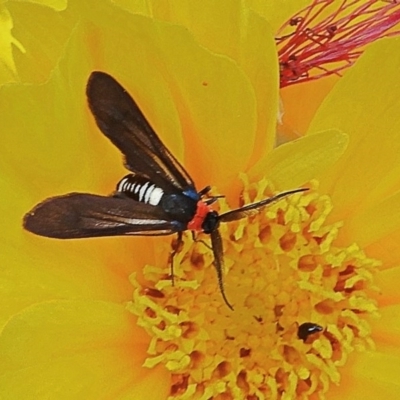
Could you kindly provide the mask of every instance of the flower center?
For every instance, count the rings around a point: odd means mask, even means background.
[[[314,189],[307,192],[290,196],[267,207],[254,217],[220,226],[224,247],[225,272],[224,281],[227,296],[235,308],[232,312],[224,302],[219,292],[211,250],[201,242],[192,242],[189,235],[185,237],[183,247],[174,259],[176,275],[174,287],[169,277],[170,267],[167,262],[161,266],[145,266],[144,271],[145,282],[141,284],[132,276],[134,288],[133,301],[128,307],[152,338],[145,366],[150,367],[162,363],[172,374],[170,399],[262,399],[317,398],[328,390],[330,383],[339,381],[338,367],[344,364],[350,351],[371,347],[370,330],[365,318],[368,314],[377,313],[375,303],[366,295],[371,289],[372,277],[378,263],[370,259],[354,244],[346,248],[335,247],[335,240],[341,223],[327,225],[325,221],[332,208],[329,197],[318,195]],[[266,180],[245,187],[244,196],[245,203],[262,199],[272,194]],[[170,244],[164,243],[165,259],[170,251]]]

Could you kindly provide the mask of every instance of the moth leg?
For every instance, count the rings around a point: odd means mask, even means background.
[[[212,250],[212,247],[203,240],[202,239],[198,239],[196,235],[195,231],[191,231],[192,236],[192,240],[196,243],[201,243],[207,247],[208,249]]]
[[[184,242],[183,241],[182,236],[183,238],[183,233],[178,231],[176,240],[173,240],[171,244],[171,250],[169,259],[170,261],[171,281],[173,286],[175,285],[174,270],[174,258],[176,254],[180,251]]]

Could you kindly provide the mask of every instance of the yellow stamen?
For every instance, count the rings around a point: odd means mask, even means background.
[[[269,206],[255,217],[221,226],[221,234],[224,238],[225,284],[227,296],[236,309],[232,312],[223,301],[218,289],[211,250],[201,243],[193,243],[187,234],[183,247],[174,260],[176,268],[175,287],[168,277],[170,270],[167,262],[162,267],[146,266],[144,270],[146,285],[142,285],[132,276],[134,288],[133,302],[129,306],[129,310],[139,317],[139,322],[152,338],[145,366],[150,367],[162,363],[172,374],[170,399],[265,399],[322,398],[331,383],[339,383],[339,368],[354,349],[362,350],[373,345],[366,316],[378,312],[375,303],[366,295],[372,288],[372,276],[379,263],[370,259],[354,244],[342,249],[334,245],[341,223],[326,225],[325,221],[332,208],[329,197],[316,194],[314,182],[313,189],[308,192],[291,196]],[[272,194],[267,180],[254,184],[245,183],[244,202],[256,201]],[[304,341],[298,338],[298,326],[307,322],[320,325],[324,330],[309,335]],[[163,243],[167,261],[171,245]]]

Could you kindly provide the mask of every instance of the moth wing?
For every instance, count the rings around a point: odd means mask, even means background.
[[[170,220],[160,208],[126,198],[114,197],[107,197],[90,194],[78,193],[71,193],[66,195],[50,198],[37,205],[25,215],[23,224],[25,229],[38,235],[54,238],[65,239],[125,235],[168,235],[183,229],[179,222]]]
[[[164,145],[152,128],[136,103],[123,87],[111,76],[103,72],[94,71],[89,78],[86,90],[89,106],[98,126],[107,138],[124,154],[127,168],[134,173],[149,177],[151,181],[168,193],[178,193],[189,188],[195,188],[194,182],[183,167]]]

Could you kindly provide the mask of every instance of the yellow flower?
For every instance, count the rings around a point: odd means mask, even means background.
[[[29,0],[22,2],[12,0],[0,2],[0,84],[15,82],[42,82],[48,79],[51,70],[55,67],[76,22],[71,16],[69,12],[65,10],[67,6],[67,0]]]
[[[7,399],[53,398],[62,399],[133,399],[200,398],[260,399],[265,398],[393,398],[397,397],[399,300],[396,290],[400,255],[397,250],[399,153],[398,98],[394,87],[400,62],[399,41],[391,38],[373,46],[334,88],[312,119],[307,136],[274,149],[276,117],[278,113],[278,65],[272,32],[264,19],[238,2],[171,3],[169,8],[145,6],[138,15],[103,1],[74,2],[67,11],[74,27],[49,80],[43,85],[13,85],[0,88],[3,133],[0,181],[3,219],[2,234],[0,369],[0,397]],[[219,201],[221,210],[308,183],[311,191],[277,202],[254,218],[221,226],[225,251],[225,289],[236,310],[230,311],[221,299],[209,249],[201,243],[192,244],[189,234],[175,260],[176,286],[168,279],[171,238],[112,238],[78,241],[57,241],[36,237],[22,230],[21,218],[33,205],[49,196],[75,191],[108,194],[125,172],[119,155],[97,130],[83,98],[87,79],[92,70],[104,70],[118,79],[130,92],[169,149],[181,160],[200,188],[212,183],[214,193],[226,193],[226,201]],[[317,324],[323,329],[301,340],[298,329],[305,323]],[[381,319],[371,320],[378,306]],[[56,59],[57,48],[49,59]]]

